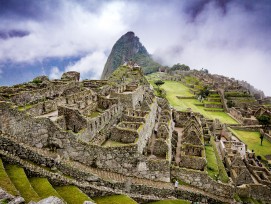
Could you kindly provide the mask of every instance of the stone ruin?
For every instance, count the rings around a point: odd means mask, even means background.
[[[170,106],[167,100],[155,96],[152,88],[143,75],[140,67],[134,64],[118,68],[107,80],[88,80],[80,81],[80,74],[76,72],[68,72],[63,74],[60,80],[50,80],[44,76],[38,77],[28,83],[7,87],[0,87],[0,157],[7,162],[16,163],[27,169],[29,176],[36,175],[52,178],[52,171],[40,170],[40,166],[57,169],[65,175],[74,179],[73,184],[78,186],[81,190],[92,196],[118,194],[123,193],[142,201],[149,201],[149,196],[154,196],[153,200],[160,198],[176,197],[198,202],[209,203],[231,202],[235,192],[241,191],[245,194],[262,200],[271,202],[270,193],[270,172],[258,167],[239,150],[239,144],[227,140],[222,142],[221,151],[226,168],[229,169],[230,182],[222,183],[214,180],[208,176],[206,169],[207,162],[205,152],[205,145],[218,136],[223,128],[219,123],[205,118],[200,114],[189,111],[183,112],[175,110]],[[256,187],[251,185],[242,190],[237,187],[243,184],[255,184],[253,180],[249,179],[252,174],[258,181],[256,190],[266,189],[262,192],[262,199],[251,191]],[[186,187],[174,191],[170,182],[174,179],[179,179],[192,186],[197,190]],[[69,184],[70,180],[54,175],[54,182],[62,185]],[[105,178],[104,174],[114,176],[116,180],[111,181]]]

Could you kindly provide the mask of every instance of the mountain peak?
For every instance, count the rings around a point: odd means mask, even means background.
[[[130,60],[131,60],[142,66],[143,70],[148,70],[149,68],[158,70],[158,69],[160,65],[152,60],[151,56],[143,45],[133,31],[130,31],[125,34],[121,36],[121,37],[114,45],[108,58],[103,71],[101,79],[107,79],[113,71],[119,67],[121,65]]]

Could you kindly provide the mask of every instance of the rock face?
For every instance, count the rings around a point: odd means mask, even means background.
[[[65,204],[65,202],[58,198],[53,196],[51,196],[49,197],[44,199],[38,202],[37,204]]]
[[[158,63],[154,62],[150,55],[146,49],[141,43],[138,38],[132,31],[128,32],[119,39],[114,45],[105,65],[101,78],[102,79],[107,79],[114,70],[121,65],[130,60],[131,60],[141,66],[142,66],[144,73],[150,73],[158,70],[160,66]]]
[[[23,203],[25,202],[24,198],[23,198],[19,196],[16,197],[8,193],[1,188],[0,189],[0,203],[18,204]]]

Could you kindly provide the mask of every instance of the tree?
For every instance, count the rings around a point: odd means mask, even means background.
[[[262,147],[263,138],[264,140],[264,135],[262,134],[260,134],[261,145]]]
[[[264,130],[268,130],[268,128],[269,128],[271,124],[271,120],[270,116],[266,115],[262,115],[258,117],[257,118],[257,119],[260,125],[262,125],[262,126]]]
[[[210,92],[208,87],[206,86],[200,90],[199,95],[200,97],[204,99],[204,98],[208,97],[209,93]]]
[[[270,116],[264,115],[260,115],[262,116],[257,117],[257,119],[260,125],[262,125],[262,126],[264,130],[261,129],[260,131],[260,135],[261,145],[262,147],[262,143],[264,138],[265,131],[269,129],[267,128],[269,128],[271,124],[271,120]]]
[[[206,69],[202,68],[201,71],[206,73],[207,75],[209,73],[208,69]]]
[[[190,69],[190,67],[184,64],[176,63],[178,64],[173,65],[171,69],[174,70],[189,71]]]
[[[161,80],[158,80],[153,83],[158,87],[159,91],[160,90],[160,86],[164,84],[165,82]]]

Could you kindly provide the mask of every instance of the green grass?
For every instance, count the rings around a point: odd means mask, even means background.
[[[227,183],[229,182],[229,178],[223,163],[221,159],[218,151],[216,147],[216,144],[213,137],[211,137],[210,142],[210,143],[212,146],[216,157],[217,165],[219,172],[219,177],[218,177],[220,181],[224,182],[222,183]]]
[[[209,176],[215,180],[216,180],[219,174],[218,166],[216,158],[213,147],[210,144],[209,146],[205,146],[205,150],[207,162],[207,171]]]
[[[46,198],[50,196],[54,196],[60,198],[62,197],[57,193],[57,192],[52,186],[46,178],[42,178],[32,177],[34,178],[29,178],[29,180],[32,186],[37,193],[42,199]]]
[[[8,175],[18,191],[20,192],[21,196],[25,199],[26,203],[33,201],[37,202],[38,201],[41,199],[32,187],[24,171],[24,169],[16,165],[6,165],[5,168]]]
[[[256,200],[252,198],[248,198],[240,197],[241,201],[248,203],[255,204],[261,204],[261,202]]]
[[[107,147],[122,146],[126,146],[130,144],[127,144],[115,141],[111,140],[107,140],[105,143],[104,142],[102,146]]]
[[[125,195],[114,195],[112,196],[98,197],[92,199],[98,204],[137,204],[137,202]]]
[[[181,200],[161,200],[163,201],[159,201],[148,203],[149,204],[189,204],[190,202],[189,201]]]
[[[97,117],[102,113],[95,111],[93,112],[86,117],[88,117],[92,118]]]
[[[68,203],[66,204],[81,204],[85,201],[94,201],[91,199],[78,188],[75,186],[58,186],[60,187],[55,187],[55,189],[60,196]]]
[[[230,124],[238,124],[238,122],[236,121],[226,113],[224,112],[213,112],[204,110],[205,108],[206,107],[195,105],[196,104],[200,104],[200,102],[196,99],[179,99],[175,96],[192,96],[194,95],[189,92],[189,88],[182,84],[182,83],[174,81],[165,81],[165,84],[164,84],[160,87],[166,91],[166,97],[171,105],[176,109],[180,111],[185,111],[189,108],[191,108],[194,112],[198,112],[205,116],[206,118],[213,119],[213,120],[217,118],[218,119],[223,123]],[[153,79],[149,82],[155,87]]]
[[[15,196],[18,195],[19,195],[19,193],[13,184],[6,172],[1,159],[0,160],[0,187],[4,189],[9,193]]]
[[[254,150],[255,154],[261,156],[263,160],[267,160],[265,157],[266,155],[270,155],[271,153],[271,143],[267,140],[264,137],[263,141],[263,145],[261,147],[260,142],[260,134],[259,132],[251,131],[235,130],[231,128],[229,128],[236,136],[248,146],[248,149],[253,150]]]

